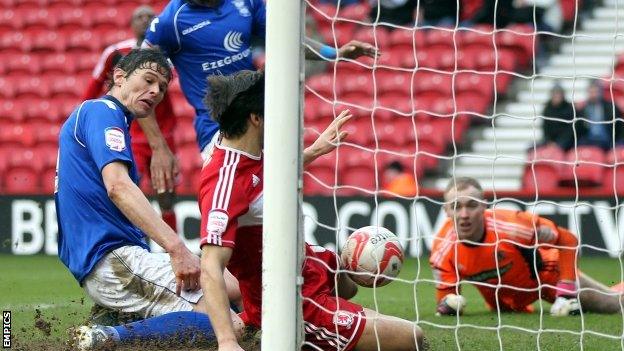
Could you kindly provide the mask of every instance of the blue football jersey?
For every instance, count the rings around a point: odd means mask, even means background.
[[[159,46],[168,56],[178,72],[182,90],[188,101],[196,109],[195,127],[200,148],[204,149],[218,129],[218,125],[211,119],[202,101],[209,87],[206,78],[210,75],[219,74],[228,75],[241,70],[254,69],[250,44],[253,35],[264,37],[266,25],[266,9],[263,0],[223,0],[219,6],[212,8],[190,4],[184,0],[172,0],[158,17],[154,18],[146,33],[145,46]]]
[[[103,167],[112,162],[125,162],[128,166],[130,176],[134,182],[138,183],[138,175],[132,155],[129,130],[132,115],[118,100],[111,96],[106,96],[100,99],[85,101],[75,109],[63,125],[60,132],[55,199],[58,225],[58,256],[80,283],[105,254],[121,246],[136,245],[148,249],[144,233],[131,223],[109,198],[101,173]]]

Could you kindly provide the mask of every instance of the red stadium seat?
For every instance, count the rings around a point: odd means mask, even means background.
[[[19,76],[15,77],[15,76],[11,77],[0,77],[0,97],[2,97],[8,99],[14,98],[16,95],[16,85],[19,78]]]
[[[322,166],[318,166],[314,163],[307,167],[304,174],[304,194],[309,195],[328,195],[332,193],[333,189],[336,185],[336,173],[333,168]]]
[[[387,48],[390,46],[389,34],[387,29],[382,26],[376,26],[372,27],[363,27],[355,31],[353,39],[358,40],[372,45],[382,49]]]
[[[193,145],[194,146],[186,146],[179,149],[176,153],[179,160],[180,171],[184,174],[187,175],[200,169],[202,165],[202,160],[197,146]]]
[[[341,18],[351,19],[350,20],[363,22],[368,18],[370,10],[370,5],[365,2],[362,2],[346,6],[339,9],[338,16]]]
[[[25,34],[23,42],[19,44],[23,51],[30,52],[44,52],[46,53],[59,52],[63,51],[65,47],[64,44],[63,39],[56,31],[45,29],[40,29],[28,30],[28,29],[23,33]]]
[[[174,139],[179,148],[194,147],[198,153],[198,147],[196,143],[196,135],[195,130],[193,124],[193,119],[178,119],[176,126],[174,130]]]
[[[25,99],[26,104],[24,106],[23,111],[23,115],[25,119],[29,123],[51,123],[57,126],[59,119],[60,112],[59,110],[60,106],[55,103],[51,103],[51,101],[47,99],[41,99],[35,100]]]
[[[606,194],[616,194],[624,194],[624,147],[618,146],[606,153],[606,162],[609,166],[604,173],[603,189]]]
[[[377,89],[379,94],[394,94],[408,98],[412,95],[412,74],[410,73],[399,72],[383,79],[377,79]]]
[[[55,190],[56,171],[56,167],[51,167],[44,170],[41,174],[40,180],[39,181],[41,186],[40,190],[42,194],[46,195],[50,195],[54,194]]]
[[[448,97],[452,96],[452,75],[448,74],[428,72],[417,72],[413,80],[415,90],[419,97],[429,99],[433,98]]]
[[[381,186],[377,186],[376,176],[374,168],[370,167],[358,167],[347,169],[340,177],[340,184],[341,188],[337,191],[340,195],[345,196],[365,195],[370,196],[371,192],[378,192]]]
[[[370,73],[363,73],[349,77],[345,77],[341,76],[337,83],[340,86],[338,98],[343,101],[352,101],[355,99],[370,99],[374,94],[374,89],[372,77]]]
[[[79,98],[85,91],[88,80],[88,76],[76,76],[54,75],[50,75],[51,81],[50,94],[54,97],[58,97]]]
[[[334,92],[338,95],[340,95],[340,84],[334,84],[333,74],[329,73],[324,74],[318,74],[313,76],[306,80],[306,94],[317,94],[329,99],[334,99]]]
[[[35,28],[46,29],[55,29],[58,23],[58,19],[55,14],[51,13],[45,8],[36,8],[38,7],[31,8],[26,7],[22,8],[18,8],[16,11],[16,15],[22,17],[24,22],[23,23],[24,27],[31,29]]]
[[[50,73],[54,72],[59,73],[65,73],[72,74],[77,71],[77,67],[78,61],[74,55],[67,54],[63,53],[56,53],[50,54],[42,55],[40,59],[40,64],[43,71],[47,73]]]
[[[589,146],[580,146],[569,151],[566,156],[566,160],[572,164],[576,163],[576,166],[572,165],[565,165],[562,169],[561,184],[574,187],[577,183],[579,187],[589,187],[601,185],[603,181],[603,176],[605,168],[602,164],[606,164],[604,152],[599,147]]]
[[[21,98],[33,97],[34,98],[47,98],[50,94],[50,82],[38,76],[22,76],[16,82],[15,90],[16,94],[16,97]]]
[[[8,58],[7,67],[8,71],[12,74],[38,74],[41,70],[40,60],[38,55],[22,54],[17,55],[12,55]]]
[[[505,30],[503,30],[496,35],[496,45],[500,48],[505,48],[512,49],[516,54],[520,67],[525,68],[529,67],[532,60],[537,42],[537,37],[532,26],[517,24],[508,26]]]
[[[61,126],[57,124],[41,124],[35,131],[35,136],[37,145],[52,148],[57,147],[58,143],[60,130]]]
[[[420,29],[408,29],[398,28],[393,30],[390,34],[390,44],[393,49],[400,48],[404,48],[409,50],[413,50],[414,46],[417,48],[421,48],[425,46],[426,42],[426,34],[425,30]]]
[[[353,32],[347,27],[328,27],[326,28],[319,28],[319,31],[327,45],[334,47],[341,47],[353,39]]]
[[[41,170],[45,170],[49,168],[55,168],[56,166],[58,154],[58,145],[41,145],[36,147],[33,151],[33,162],[37,164],[36,169]],[[57,133],[57,140],[58,138],[58,131]]]
[[[455,31],[451,28],[447,28],[445,29],[431,29],[427,31],[426,42],[426,46],[427,50],[434,50],[438,49],[449,50],[454,50],[456,43],[460,39],[455,37]]]
[[[458,31],[459,36],[460,34],[460,39],[458,43],[461,49],[470,49],[477,50],[484,52],[494,51],[494,39],[493,28],[488,25],[480,25],[472,28],[465,28]]]
[[[62,32],[66,39],[66,50],[69,52],[77,52],[86,53],[99,51],[102,48],[101,41],[102,38],[93,34],[90,30],[81,30],[77,31],[74,30],[70,31],[66,31]]]
[[[64,4],[60,5],[59,3],[58,7],[53,7],[53,9],[58,9],[58,24],[59,28],[65,30],[65,31],[72,30],[74,31],[82,29],[90,28],[92,24],[92,17],[87,14],[81,7],[82,6],[75,7]]]
[[[14,52],[12,53],[22,52],[22,43],[25,37],[23,32],[19,31],[12,31],[4,33],[0,36],[0,52],[7,53]]]
[[[39,184],[39,178],[37,172],[29,168],[17,167],[19,168],[11,168],[6,171],[3,176],[5,192],[7,194],[20,194],[27,195],[39,193],[40,189]]]
[[[559,179],[565,156],[563,151],[558,147],[552,145],[547,147],[541,147],[534,150],[530,150],[527,156],[527,163],[523,177],[523,186],[526,191],[532,192],[536,190],[537,192],[552,191],[558,188]]]
[[[7,33],[11,30],[20,30],[25,27],[24,23],[25,19],[20,13],[8,7],[2,8],[0,6],[0,22],[3,34]]]

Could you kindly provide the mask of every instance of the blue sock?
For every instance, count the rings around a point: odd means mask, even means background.
[[[196,312],[186,311],[184,312],[174,312],[151,318],[123,325],[112,327],[115,331],[107,330],[116,341],[122,343],[144,342],[148,341],[182,343],[192,343],[199,341],[214,340],[215,336],[209,318],[206,314]]]

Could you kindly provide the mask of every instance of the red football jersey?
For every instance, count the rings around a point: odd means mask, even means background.
[[[116,63],[125,55],[133,49],[138,48],[136,39],[128,39],[106,47],[94,69],[90,80],[82,100],[93,99],[99,97],[106,92],[106,88],[105,84]],[[162,101],[155,107],[155,113],[158,125],[164,137],[171,146],[173,138],[173,131],[175,124],[175,117],[172,103],[169,94],[165,94]],[[147,143],[147,140],[143,132],[138,123],[132,123],[130,131],[132,138],[132,143]]]
[[[216,145],[211,160],[202,168],[199,199],[201,214],[201,238],[200,245],[214,245],[232,248],[233,252],[227,267],[234,276],[238,279],[243,300],[244,311],[241,317],[246,324],[259,327],[261,322],[262,270],[263,173],[263,159],[220,145]],[[336,329],[334,311],[340,308],[339,316],[349,311],[349,322],[344,325],[337,325],[341,332],[339,337],[349,341],[349,336],[361,334],[365,323],[360,321],[362,308],[345,300],[337,299],[332,291],[334,287],[334,273],[338,263],[335,254],[319,247],[314,248],[305,243],[305,258],[302,270],[304,282],[302,289],[304,319],[311,329],[305,334],[314,340],[320,326],[328,330],[328,338],[335,337]],[[358,340],[354,337],[350,340]]]
[[[234,249],[227,268],[239,281],[245,313],[253,324],[260,326],[261,293],[262,241],[263,173],[262,158],[253,156],[234,149],[216,145],[211,160],[203,168],[201,174],[199,201],[201,213],[201,246],[207,244],[228,247]]]

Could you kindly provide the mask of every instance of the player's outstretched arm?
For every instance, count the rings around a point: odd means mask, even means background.
[[[339,114],[319,136],[312,145],[308,147],[304,150],[303,161],[305,167],[319,157],[333,151],[339,143],[347,137],[349,133],[346,131],[341,130],[342,126],[353,117],[348,110],[344,110]]]
[[[202,246],[201,273],[201,286],[204,293],[206,308],[217,338],[219,351],[232,350],[242,350],[238,343],[230,315],[228,295],[227,294],[224,276],[224,270],[232,254],[232,248],[208,245]]]
[[[306,59],[315,60],[332,60],[338,58],[356,59],[362,56],[366,56],[374,58],[380,55],[380,53],[373,45],[355,40],[353,40],[339,48],[337,50],[332,47],[306,37],[304,41],[306,45],[305,55]]]
[[[128,172],[127,165],[122,162],[113,162],[106,165],[102,170],[102,177],[110,199],[131,222],[139,228],[149,237],[166,250],[171,257],[171,264],[176,277],[178,295],[182,288],[189,290],[195,290],[199,288],[199,277],[200,273],[199,258],[191,253],[178,236],[161,218],[154,210],[138,186],[131,181]]]

